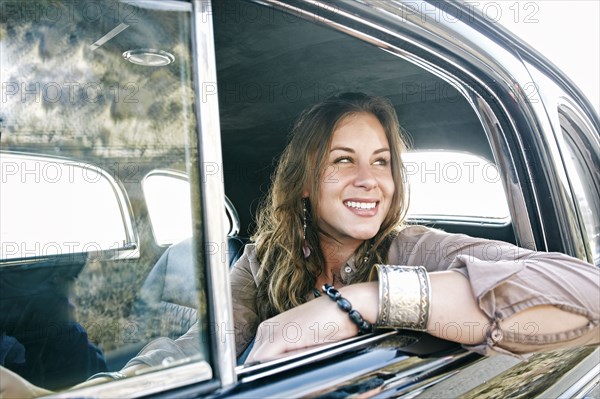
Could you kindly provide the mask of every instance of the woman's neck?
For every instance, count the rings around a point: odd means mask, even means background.
[[[341,243],[328,238],[322,237],[320,243],[321,249],[325,259],[325,266],[322,273],[317,280],[317,286],[320,286],[326,283],[335,285],[336,284],[340,285],[344,283],[341,280],[341,269],[353,255],[356,250],[362,243],[362,241],[354,241],[351,243]]]

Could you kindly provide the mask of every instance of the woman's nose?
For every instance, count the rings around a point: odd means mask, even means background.
[[[367,164],[368,165],[359,165],[354,181],[354,186],[363,188],[367,190],[370,190],[377,187],[377,180],[372,170],[371,169],[371,165]]]

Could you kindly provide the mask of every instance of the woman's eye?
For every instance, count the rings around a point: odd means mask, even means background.
[[[335,159],[334,163],[336,164],[341,163],[351,163],[352,161],[350,157],[340,157],[336,159]]]
[[[379,158],[381,159],[377,159],[374,163],[375,165],[379,165],[384,166],[388,165],[389,161],[388,160],[384,158]]]

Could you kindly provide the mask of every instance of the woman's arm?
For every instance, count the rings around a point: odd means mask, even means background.
[[[428,333],[441,338],[469,345],[476,345],[488,338],[494,326],[475,301],[469,281],[462,274],[451,271],[430,273],[431,289],[431,311],[427,329]],[[583,316],[567,312],[550,305],[542,305],[528,308],[498,322],[498,326],[501,331],[511,331],[521,326],[520,331],[525,334],[538,335],[554,334],[585,327],[588,323],[588,319]],[[500,341],[502,336],[496,336]]]
[[[495,326],[480,308],[472,292],[469,280],[461,274],[451,271],[430,273],[431,295],[430,314],[427,326],[427,332],[435,336],[468,345],[476,345],[491,337],[498,341],[493,343],[502,346],[502,333],[493,333],[497,326],[501,331],[510,331],[516,325],[521,325],[533,335],[553,334],[585,328],[590,322],[586,317],[570,313],[552,306],[537,306],[531,307],[501,321]],[[279,315],[260,324],[255,343],[247,362],[270,360],[288,352],[320,344],[348,338],[356,335],[358,330],[347,314],[339,309],[336,303],[327,297],[323,296]],[[340,289],[343,297],[349,300],[365,319],[372,323],[376,322],[379,305],[379,290],[377,281],[349,286]],[[590,340],[589,344],[598,343],[598,326],[588,333]]]

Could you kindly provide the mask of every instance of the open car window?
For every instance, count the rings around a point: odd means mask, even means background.
[[[275,165],[288,140],[291,127],[302,110],[311,105],[342,92],[363,92],[387,97],[393,103],[410,149],[403,157],[410,185],[411,204],[408,216],[408,223],[421,223],[451,232],[464,233],[479,237],[516,242],[504,184],[495,162],[495,151],[471,99],[466,97],[464,88],[441,72],[425,68],[425,63],[412,62],[372,43],[367,36],[360,38],[336,29],[336,25],[315,15],[307,16],[290,7],[287,13],[251,2],[229,0],[213,3],[216,62],[225,190],[240,212],[241,232],[254,232],[256,210],[270,187]],[[286,363],[286,359],[277,359],[279,364]]]
[[[114,397],[149,394],[213,377],[207,334],[202,327],[207,320],[202,233],[200,170],[192,38],[193,11],[190,2],[166,1],[61,1],[3,2],[0,29],[0,67],[2,79],[0,159],[2,176],[0,204],[1,232],[0,279],[0,364],[44,389],[65,390],[99,373],[114,372],[133,365],[140,369],[121,382],[100,378]],[[152,357],[196,325],[191,347],[175,354]],[[168,170],[185,180],[147,180],[143,179],[155,170]],[[168,214],[185,221],[175,233]]]
[[[450,79],[446,80],[421,66],[360,39],[328,27],[326,21],[292,12],[288,14],[249,2],[230,0],[213,4],[219,102],[225,191],[240,211],[241,231],[252,234],[257,207],[270,185],[275,163],[284,147],[294,120],[305,107],[344,91],[357,91],[385,96],[393,103],[410,148],[409,152],[403,155],[410,184],[411,204],[408,215],[409,222],[423,223],[452,232],[460,232],[493,239],[515,242],[506,192],[495,159],[495,155],[485,130],[471,103]]]

